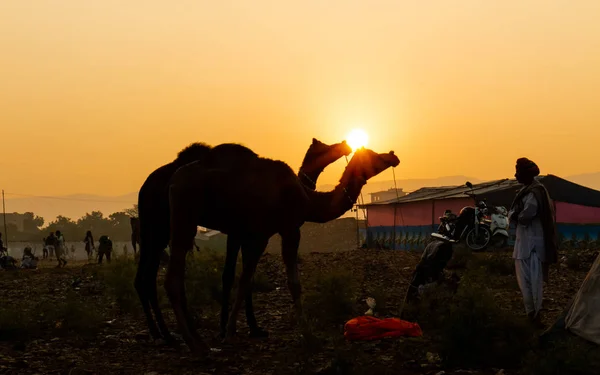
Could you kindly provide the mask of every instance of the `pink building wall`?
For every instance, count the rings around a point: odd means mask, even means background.
[[[369,226],[417,226],[439,224],[439,218],[447,208],[458,214],[463,207],[474,204],[472,200],[468,198],[461,198],[459,199],[448,199],[433,201],[429,200],[405,203],[396,206],[396,217],[394,221],[394,205],[377,205],[368,207],[367,221]]]
[[[562,202],[555,202],[556,212],[556,223],[563,223],[586,224],[600,224],[600,207],[592,207]]]

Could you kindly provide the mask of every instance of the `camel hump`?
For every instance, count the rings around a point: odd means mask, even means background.
[[[225,157],[230,155],[236,158],[245,158],[243,157],[252,158],[259,156],[249,148],[240,144],[234,143],[224,143],[216,146],[212,148],[212,152],[216,155]]]
[[[179,164],[186,164],[190,162],[198,160],[202,160],[208,155],[211,150],[210,146],[206,144],[197,142],[191,144],[179,152],[175,161]]]

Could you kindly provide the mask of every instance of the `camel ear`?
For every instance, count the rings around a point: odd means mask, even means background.
[[[314,138],[313,137],[312,142],[313,145],[317,143],[318,142],[316,138]]]
[[[346,140],[343,140],[341,143],[345,145],[346,145]]]
[[[391,155],[395,155],[393,150],[388,153]]]

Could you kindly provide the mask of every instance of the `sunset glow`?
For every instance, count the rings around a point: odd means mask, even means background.
[[[367,147],[369,138],[368,135],[364,130],[360,129],[355,129],[350,132],[346,138],[349,146],[355,151],[362,147]]]

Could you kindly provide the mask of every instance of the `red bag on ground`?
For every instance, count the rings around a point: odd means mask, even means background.
[[[369,316],[362,316],[350,320],[345,324],[344,331],[344,337],[348,340],[354,341],[357,340],[364,340],[364,341],[381,339],[387,337],[403,337],[401,336],[415,337],[422,336],[422,330],[418,324],[405,321],[398,318],[393,318],[381,319]]]

